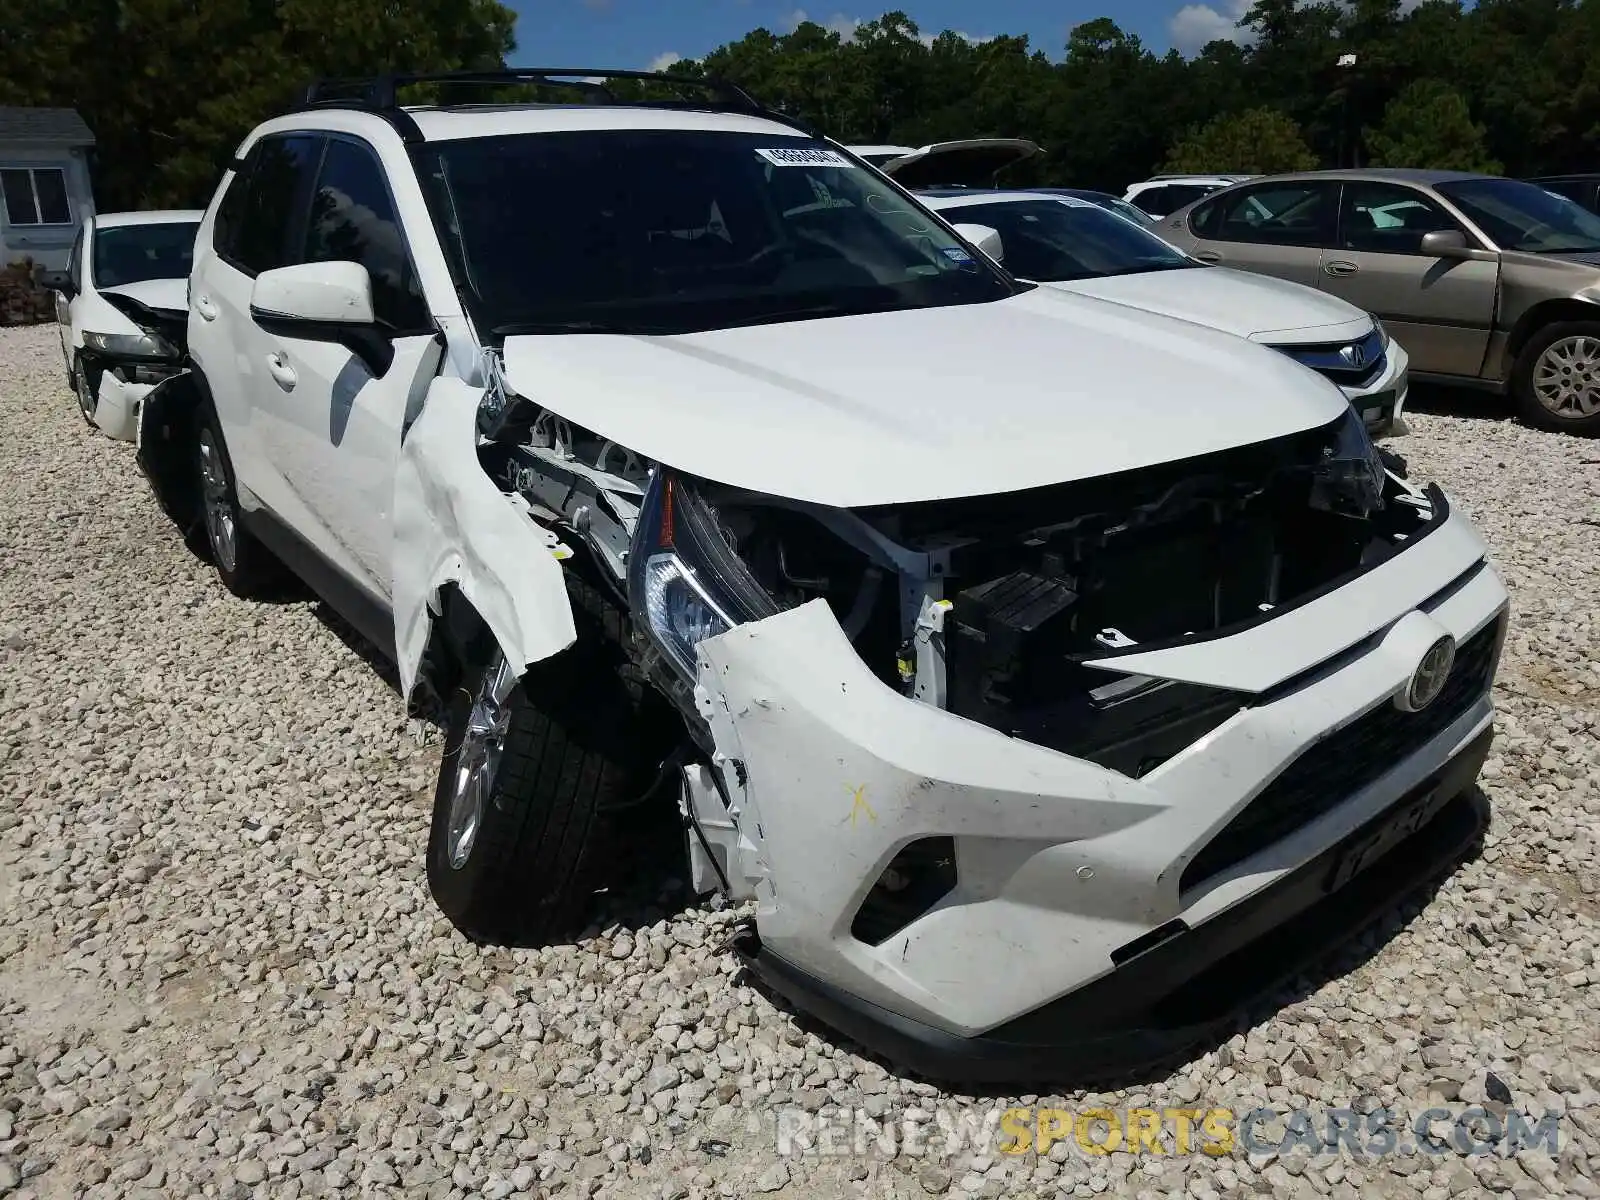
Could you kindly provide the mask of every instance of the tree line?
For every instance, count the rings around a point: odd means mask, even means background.
[[[1076,26],[1062,48],[1035,47],[1025,35],[973,42],[952,31],[931,35],[898,10],[844,32],[807,22],[784,34],[760,28],[671,72],[725,78],[844,142],[919,144],[968,136],[1021,136],[1038,141],[1048,152],[1013,182],[1119,189],[1158,170],[1258,172],[1351,164],[1457,168],[1525,175],[1600,167],[1600,0],[1255,0],[1242,19],[1237,40],[1214,41],[1193,57],[1153,50],[1105,16]],[[260,119],[290,104],[311,77],[502,65],[513,50],[514,13],[492,0],[31,0],[0,0],[0,103],[78,107],[98,136],[97,199],[102,208],[202,204],[240,138]],[[535,46],[522,48],[513,62],[538,60]]]

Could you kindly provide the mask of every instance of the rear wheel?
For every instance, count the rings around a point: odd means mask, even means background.
[[[648,695],[627,683],[619,672],[624,656],[589,612],[578,611],[579,641],[558,655],[535,664],[519,679],[497,649],[465,672],[447,707],[447,742],[438,780],[427,857],[429,887],[439,908],[465,936],[482,943],[538,946],[580,924],[596,888],[610,879],[623,828],[648,797],[675,730],[653,709]]]
[[[279,575],[278,564],[271,554],[243,525],[231,465],[215,414],[208,411],[203,418],[196,439],[196,463],[202,512],[210,556],[225,587],[234,594],[244,598],[257,596],[276,581]]]
[[[1513,373],[1513,389],[1521,418],[1530,425],[1547,430],[1590,436],[1600,434],[1600,322],[1559,322],[1536,332],[1520,353]]]

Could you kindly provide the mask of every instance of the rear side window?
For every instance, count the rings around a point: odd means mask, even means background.
[[[375,317],[393,330],[418,331],[428,327],[428,314],[380,163],[367,147],[339,138],[330,138],[312,197],[304,251],[305,262],[354,261],[367,268],[371,281]]]
[[[218,221],[223,227],[216,239],[218,254],[249,276],[295,262],[300,247],[291,245],[291,231],[297,228],[323,139],[310,134],[263,138],[251,152],[242,176],[235,179],[219,208]]]
[[[1197,207],[1189,216],[1189,228],[1193,234],[1203,237],[1214,237],[1216,228],[1222,209],[1221,201],[1214,199]]]
[[[1232,193],[1220,200],[1220,216],[1216,219],[1216,231],[1212,236],[1225,241],[1311,247],[1323,246],[1331,242],[1334,223],[1334,187],[1320,182],[1287,182],[1264,185]]]

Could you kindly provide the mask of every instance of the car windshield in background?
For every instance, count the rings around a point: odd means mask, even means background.
[[[185,278],[190,274],[195,240],[198,228],[198,222],[164,222],[109,227],[95,230],[93,239],[92,272],[94,286],[103,289],[155,279]]]
[[[952,221],[990,226],[1001,235],[1004,264],[1010,272],[1020,278],[1042,282],[1058,282],[1195,267],[1199,264],[1145,229],[1086,200],[1065,198],[1012,201],[944,209],[943,216]]]
[[[1522,181],[1495,178],[1465,180],[1436,185],[1436,190],[1455,204],[1502,249],[1535,253],[1583,253],[1600,251],[1600,218],[1571,200]]]
[[[423,173],[470,309],[481,330],[498,334],[553,332],[678,333],[789,320],[994,301],[1015,293],[1020,286],[941,227],[873,172],[817,140],[724,132],[604,130],[514,135],[438,143],[427,150]]]

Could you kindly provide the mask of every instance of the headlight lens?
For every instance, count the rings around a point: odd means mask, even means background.
[[[111,355],[134,357],[176,357],[177,352],[168,342],[153,333],[129,334],[112,334],[85,332],[84,337],[85,344],[92,350]]]
[[[629,559],[630,606],[673,667],[686,679],[694,679],[697,644],[741,623],[773,615],[780,610],[734,552],[713,508],[687,479],[657,467],[643,503]]]
[[[1313,508],[1342,515],[1364,518],[1384,505],[1385,469],[1360,414],[1348,407],[1334,429],[1333,434],[1313,472],[1313,482],[1310,501]]]
[[[1381,348],[1386,352],[1390,345],[1390,336],[1386,328],[1380,319],[1374,314],[1369,313],[1375,330],[1378,335]]]

